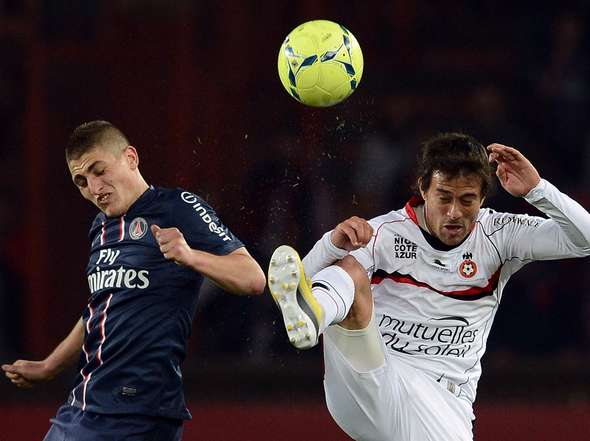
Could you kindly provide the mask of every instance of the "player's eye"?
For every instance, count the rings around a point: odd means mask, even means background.
[[[87,185],[87,181],[86,179],[82,177],[77,177],[79,178],[75,178],[74,182],[77,187],[81,188],[85,188]]]
[[[461,201],[463,205],[468,206],[472,205],[473,204],[475,200],[472,198],[468,198],[470,199],[462,199]]]

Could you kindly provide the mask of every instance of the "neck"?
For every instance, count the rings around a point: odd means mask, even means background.
[[[149,186],[143,177],[142,177],[140,173],[138,179],[136,182],[134,186],[134,190],[132,194],[133,195],[128,207],[127,207],[126,211],[128,211],[131,205],[133,205],[145,192],[149,187]]]
[[[414,208],[418,222],[419,226],[430,234],[432,234],[431,231],[428,226],[427,219],[426,205],[424,204],[425,205],[420,205]]]

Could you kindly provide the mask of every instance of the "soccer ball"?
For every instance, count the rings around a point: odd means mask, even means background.
[[[282,84],[290,95],[299,101],[307,105],[317,107],[326,107],[334,105],[342,101],[352,94],[360,82],[363,70],[363,57],[361,49],[354,35],[344,27],[336,23],[326,20],[314,20],[302,24],[295,28],[286,38],[280,48],[278,58],[278,71]]]

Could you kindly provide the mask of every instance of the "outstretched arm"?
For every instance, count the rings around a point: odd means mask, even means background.
[[[488,147],[490,154],[490,162],[497,162],[497,175],[503,188],[514,196],[523,197],[530,203],[549,217],[549,219],[540,219],[528,230],[519,230],[526,235],[521,238],[514,234],[512,242],[512,256],[534,259],[552,259],[590,255],[590,213],[578,203],[560,191],[546,180],[540,178],[539,173],[523,154],[514,148],[498,144],[493,144]]]
[[[81,317],[70,333],[54,350],[46,359],[39,361],[18,360],[11,364],[2,365],[2,369],[9,380],[18,387],[25,388],[30,388],[36,383],[51,380],[66,368],[76,363],[78,359],[84,340],[84,327],[82,318]]]
[[[217,255],[190,248],[181,232],[176,228],[160,228],[153,224],[151,229],[165,258],[181,265],[189,267],[207,277],[227,291],[234,294],[244,294],[248,295],[261,294],[264,290],[266,280],[263,272],[259,265],[250,255],[244,246],[226,255]]]

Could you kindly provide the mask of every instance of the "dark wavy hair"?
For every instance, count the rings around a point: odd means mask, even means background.
[[[481,179],[481,193],[483,198],[492,192],[494,188],[493,169],[488,160],[488,153],[481,143],[471,136],[461,133],[441,133],[427,140],[422,143],[418,159],[418,169],[415,190],[419,193],[420,188],[425,192],[430,186],[432,176],[436,171],[450,178],[461,177],[468,175],[475,175]]]

